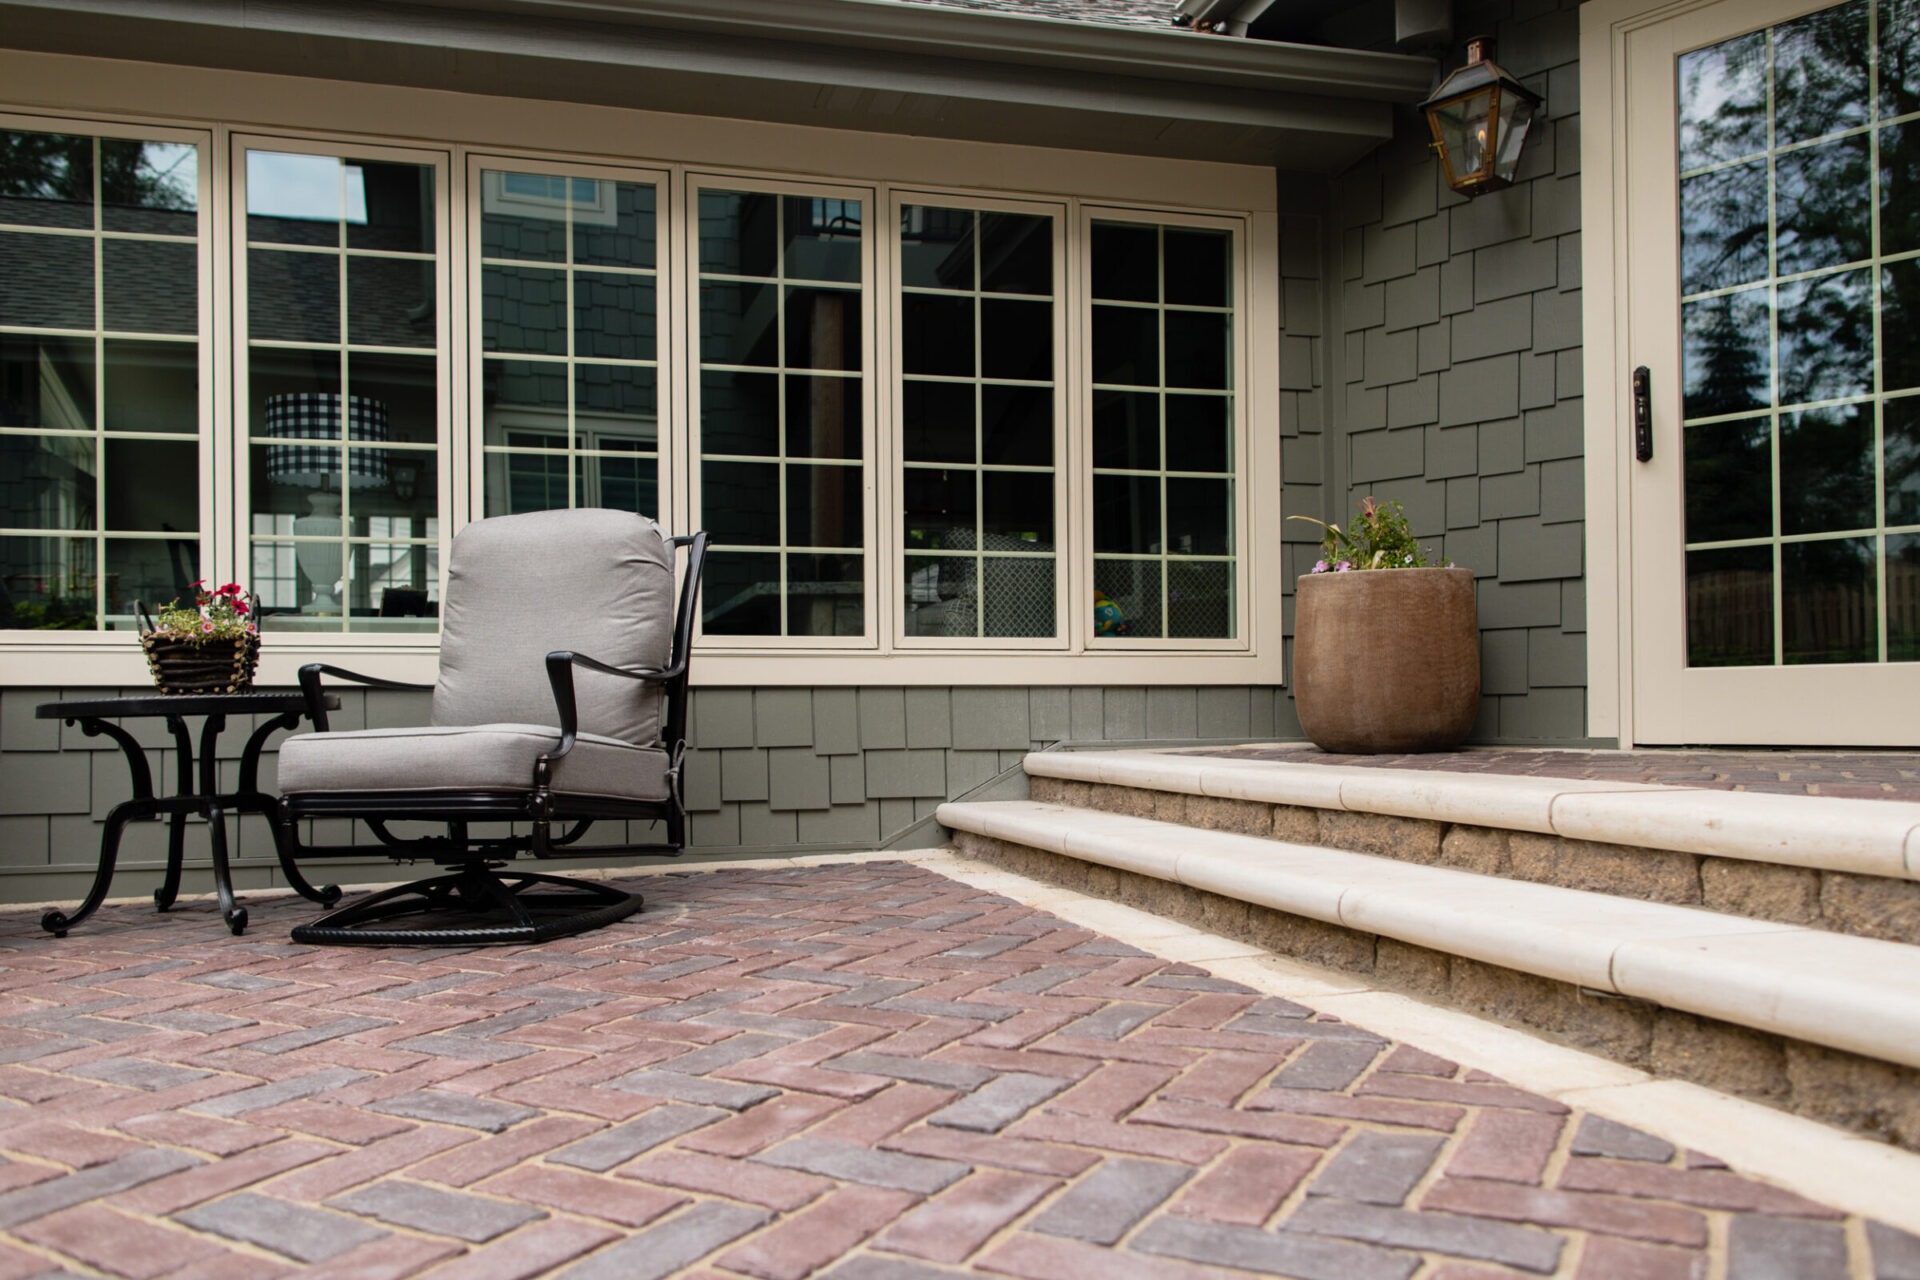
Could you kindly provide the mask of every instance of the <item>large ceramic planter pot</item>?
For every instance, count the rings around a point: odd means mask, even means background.
[[[1480,666],[1474,577],[1470,569],[1420,568],[1305,574],[1298,579],[1293,674],[1297,715],[1307,736],[1325,751],[1352,754],[1403,753],[1448,750],[1460,744],[1471,730],[1478,711]]]

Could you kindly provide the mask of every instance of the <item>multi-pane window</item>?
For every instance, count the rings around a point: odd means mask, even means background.
[[[867,335],[862,200],[815,195],[707,189],[698,194],[699,519],[714,541],[703,588],[703,627],[708,636],[860,637],[867,632],[865,373]]]
[[[252,574],[270,627],[295,621],[312,630],[435,630],[438,594],[439,466],[443,398],[438,367],[444,347],[440,279],[443,254],[436,166],[393,158],[248,148],[244,151],[245,232],[242,375],[249,475]]]
[[[1853,1],[1682,55],[1678,67],[1688,663],[1691,667],[1920,661],[1920,35],[1911,6],[1887,0]]]
[[[659,348],[657,184],[566,173],[540,173],[484,168],[478,172],[480,329],[484,507],[487,516],[558,507],[607,507],[660,515]]]
[[[443,544],[455,528],[482,516],[590,505],[639,512],[713,539],[702,596],[703,642],[714,649],[1036,651],[1092,646],[1231,649],[1249,626],[1242,616],[1237,220],[1078,207],[1071,199],[882,194],[878,189],[424,148],[235,135],[215,153],[208,132],[111,126],[0,126],[0,631],[119,629],[206,577],[239,579],[260,593],[266,630],[330,636],[437,632]],[[1880,175],[1873,287],[1893,299],[1917,250],[1897,238],[1901,178]],[[1886,546],[1920,531],[1896,520],[1897,391],[1885,413]],[[1910,117],[1872,118],[1837,140],[1874,130],[1874,155],[1896,156]],[[1867,270],[1851,261],[1800,275]]]
[[[900,225],[900,445],[902,464],[904,573],[901,632],[912,637],[1052,637],[1058,634],[1055,485],[1056,448],[1055,219],[1047,215],[908,204],[902,207]]]
[[[137,600],[150,609],[185,593],[201,574],[201,271],[200,148],[183,135],[116,137],[0,129],[0,630],[89,630],[130,623]]]
[[[1095,634],[1100,638],[1230,638],[1237,635],[1233,249],[1230,233],[1220,229],[1095,220],[1091,233],[1092,525]]]

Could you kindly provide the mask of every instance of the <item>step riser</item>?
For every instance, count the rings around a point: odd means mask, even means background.
[[[1581,840],[1548,834],[1342,810],[1231,799],[1035,775],[1028,781],[1032,799],[1209,829],[1315,845],[1505,878],[1667,903],[1920,946],[1920,882],[1847,872]]]
[[[1637,1000],[1598,995],[1581,987],[1196,889],[1178,883],[959,830],[953,842],[965,854],[1096,896],[1106,897],[1315,964],[1366,976],[1373,984],[1531,1028],[1548,1037],[1663,1076],[1691,1081],[1920,1151],[1920,1070]]]

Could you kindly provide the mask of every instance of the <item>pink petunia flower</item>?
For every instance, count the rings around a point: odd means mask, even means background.
[[[1329,571],[1329,563],[1324,559],[1320,559],[1313,565],[1312,572],[1317,574],[1324,573]]]
[[[216,630],[216,625],[210,619],[202,623],[201,631],[205,634],[210,634]]]
[[[1349,561],[1343,560],[1336,565],[1336,572],[1345,572],[1350,571],[1353,567]]]

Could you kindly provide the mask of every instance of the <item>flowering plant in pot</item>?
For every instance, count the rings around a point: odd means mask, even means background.
[[[1349,527],[1298,515],[1323,527],[1320,560],[1297,581],[1293,682],[1296,710],[1305,734],[1325,751],[1353,754],[1405,753],[1449,750],[1465,739],[1477,717],[1479,697],[1479,638],[1473,573],[1450,564],[1435,565],[1414,536],[1401,504],[1368,496]]]
[[[157,685],[166,694],[241,692],[251,686],[259,652],[258,601],[235,582],[211,590],[203,579],[191,584],[197,594],[190,605],[177,598],[160,609],[157,620],[142,611],[141,643]]]

